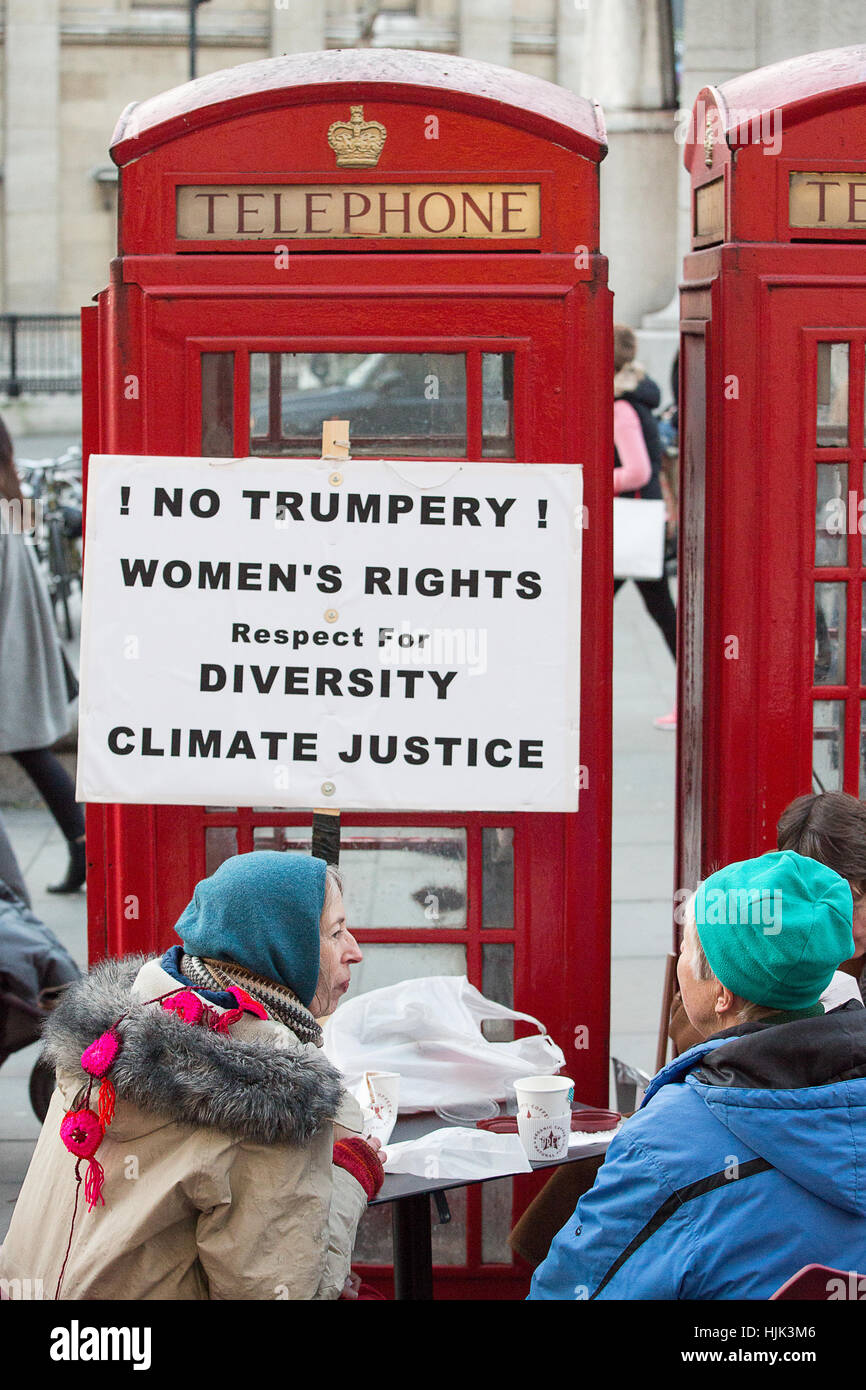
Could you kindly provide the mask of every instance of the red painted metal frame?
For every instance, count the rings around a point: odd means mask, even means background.
[[[466,826],[469,906],[466,929],[358,932],[364,941],[457,941],[466,945],[468,974],[480,985],[483,944],[514,942],[514,1005],[541,1018],[564,1048],[581,1099],[604,1106],[608,1098],[611,738],[611,298],[598,245],[598,162],[606,152],[600,114],[589,102],[519,74],[428,54],[380,55],[313,54],[313,65],[282,59],[232,70],[126,112],[112,153],[121,165],[120,256],[89,323],[85,373],[85,452],[197,455],[201,451],[200,353],[216,349],[234,352],[234,453],[248,454],[249,350],[468,350],[468,452],[481,451],[479,350],[515,350],[515,458],[521,462],[581,462],[589,527],[584,532],[581,658],[581,761],[589,776],[578,815],[345,813],[342,825]],[[346,182],[541,182],[542,237],[522,248],[511,242],[291,242],[290,270],[278,269],[267,243],[177,250],[172,190],[177,182],[335,181],[333,157],[324,140],[329,122],[348,113],[349,100],[368,102],[367,118],[384,119],[390,134],[377,170],[347,171]],[[172,925],[205,870],[205,828],[236,824],[241,852],[251,848],[254,825],[310,826],[310,812],[95,805],[88,807],[90,957],[162,949],[172,938]],[[513,929],[481,929],[481,830],[505,824],[515,827],[515,916]],[[520,1295],[527,1282],[517,1267],[481,1264],[480,1192],[468,1193],[468,1267],[440,1272],[444,1296]],[[515,1181],[516,1211],[542,1181],[535,1177]],[[440,139],[419,139],[419,121],[438,112]],[[589,1048],[574,1046],[581,1026],[589,1030]],[[286,174],[286,132],[291,131],[291,173]]]
[[[759,145],[738,143],[735,163],[724,139],[714,146],[707,166],[700,127],[685,152],[694,187],[724,172],[729,184],[728,241],[687,255],[681,289],[681,482],[677,800],[675,887],[691,888],[717,865],[774,849],[778,816],[793,797],[812,790],[813,700],[838,698],[846,702],[843,789],[859,795],[859,703],[866,695],[859,666],[863,567],[859,534],[849,536],[846,566],[815,567],[816,461],[848,460],[848,487],[862,497],[864,341],[866,337],[866,231],[809,238],[788,226],[787,177],[790,170],[866,168],[849,156],[866,142],[866,97],[862,83],[866,48],[806,56],[702,92],[696,104],[719,110],[730,131],[730,111],[781,109],[785,159],[766,157]],[[852,342],[850,412],[858,433],[845,450],[816,447],[816,343],[822,340]],[[835,579],[847,585],[846,680],[838,687],[814,686],[814,584]],[[702,575],[694,560],[703,545]],[[703,335],[706,355],[693,349]]]

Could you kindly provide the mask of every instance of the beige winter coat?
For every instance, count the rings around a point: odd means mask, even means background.
[[[339,1075],[315,1046],[303,1043],[284,1025],[247,1014],[224,1035],[186,1023],[157,1004],[138,1004],[179,987],[155,959],[138,959],[104,962],[70,990],[48,1024],[47,1049],[58,1065],[58,1084],[0,1255],[0,1278],[42,1279],[45,1298],[53,1298],[69,1235],[75,1192],[75,1157],[64,1147],[58,1132],[65,1111],[82,1103],[80,1053],[133,1003],[132,1013],[119,1027],[125,1043],[112,1071],[117,1091],[116,1114],[96,1154],[105,1169],[104,1205],[87,1211],[82,1188],[60,1299],[293,1299],[337,1299],[348,1273],[356,1228],[367,1201],[359,1182],[332,1162],[334,1122],[359,1133],[362,1119],[357,1104],[343,1091]]]

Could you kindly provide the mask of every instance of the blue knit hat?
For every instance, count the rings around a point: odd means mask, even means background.
[[[737,996],[756,1004],[780,1010],[795,1010],[815,1005],[839,964],[853,956],[853,896],[848,881],[826,865],[793,851],[782,851],[727,865],[707,878],[698,889],[694,903],[696,929],[707,960],[716,978]]]
[[[326,864],[322,859],[299,853],[259,850],[227,858],[211,876],[197,883],[192,899],[173,928],[182,941],[187,954],[236,963],[269,980],[287,985],[307,1008],[313,1000],[318,980],[320,959],[320,920],[325,898]]]

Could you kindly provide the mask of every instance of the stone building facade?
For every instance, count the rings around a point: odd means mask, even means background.
[[[690,106],[700,86],[794,54],[862,40],[862,0],[641,0],[318,0],[206,0],[198,10],[198,74],[280,53],[363,45],[418,48],[478,58],[535,74],[600,100],[605,111],[611,150],[602,167],[602,243],[609,257],[617,318],[644,327],[641,352],[663,382],[674,350],[676,289],[686,233],[685,184],[676,137],[676,104]],[[0,312],[74,312],[105,284],[115,239],[116,185],[108,147],[116,120],[126,105],[188,80],[188,0],[6,0],[2,7],[2,204],[0,208]],[[679,84],[674,70],[673,30],[679,26],[684,40]]]

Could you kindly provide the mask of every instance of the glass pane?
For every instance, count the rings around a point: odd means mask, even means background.
[[[866,795],[866,702],[861,702],[860,707],[860,754],[859,787],[858,795],[862,800]]]
[[[513,422],[513,403],[514,353],[482,353],[482,457],[514,457]]]
[[[203,353],[201,357],[202,392],[201,450],[203,457],[232,457],[234,452],[233,409],[234,352],[219,353]]]
[[[482,946],[482,981],[481,992],[485,997],[512,1008],[514,1004],[514,947],[510,944],[491,943]],[[514,1025],[511,1020],[491,1019],[483,1022],[481,1026],[484,1037],[491,1042],[509,1042],[514,1040]]]
[[[349,420],[352,457],[406,456],[443,457],[466,456],[466,371],[464,354],[418,353],[389,354],[381,353],[252,353],[250,359],[251,455],[318,456],[321,450],[322,421],[335,418]]]
[[[343,872],[350,920],[353,927],[414,928],[462,927],[466,925],[467,886],[466,831],[459,827],[377,827],[367,829],[355,826],[344,828],[341,842],[340,867]]]
[[[507,1240],[513,1225],[512,1215],[513,1205],[513,1179],[507,1178],[482,1184],[482,1263],[511,1263],[513,1256]]]
[[[439,1222],[436,1208],[431,1199],[432,1239],[432,1253],[434,1265],[460,1266],[466,1263],[466,1188],[449,1189],[444,1193],[451,1212],[451,1221],[444,1225]],[[388,1203],[367,1208],[358,1225],[352,1260],[353,1266],[368,1264],[391,1266],[393,1262],[392,1205]],[[485,1186],[500,1186],[495,1182]]]
[[[844,701],[814,701],[813,712],[813,789],[818,792],[841,790],[843,767],[842,745]]]
[[[253,827],[253,846],[254,850],[295,851],[310,854],[312,846],[312,832],[310,828],[299,826],[291,826],[287,827],[268,825]]]
[[[845,683],[845,587],[844,583],[817,583],[815,587],[815,630],[814,685],[841,685]]]
[[[847,547],[848,469],[846,463],[817,464],[816,523],[815,566],[844,566],[847,562]]]
[[[205,830],[206,876],[210,876],[219,866],[223,861],[238,854],[237,827],[226,826],[224,827],[210,827]]]
[[[467,974],[466,947],[456,944],[402,943],[398,944],[362,943],[363,959],[361,963],[352,967],[350,987],[344,998],[352,998],[375,989],[385,987],[404,980],[434,975],[463,975]],[[346,900],[350,930],[356,924],[353,919],[351,905],[352,900],[347,889]]]
[[[817,346],[817,401],[816,444],[822,447],[846,447],[848,440],[848,367],[849,347],[847,343],[820,342]]]
[[[439,1220],[434,1204],[432,1212],[432,1249],[433,1265],[463,1266],[467,1261],[466,1240],[467,1210],[467,1188],[448,1189],[445,1194],[451,1214],[451,1221],[443,1225]]]
[[[365,1210],[358,1224],[352,1257],[353,1266],[365,1264],[391,1266],[393,1262],[393,1245],[391,1203],[369,1207]]]
[[[514,865],[513,828],[500,828],[484,827],[482,831],[482,928],[514,928]]]

